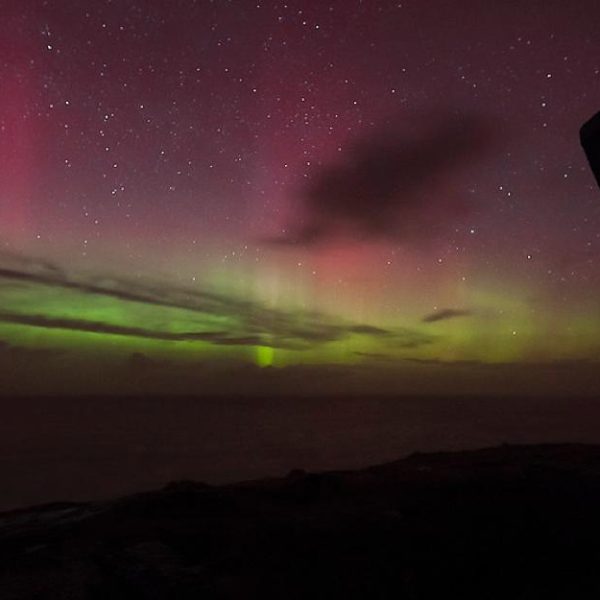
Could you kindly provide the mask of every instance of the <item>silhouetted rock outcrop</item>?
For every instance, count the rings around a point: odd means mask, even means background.
[[[582,126],[580,132],[580,139],[591,167],[599,186],[600,186],[600,111]]]
[[[552,445],[548,446],[509,446],[462,453],[418,454],[396,462],[357,471],[311,474],[298,470],[283,478],[216,487],[192,482],[172,483],[161,490],[108,502],[50,505],[0,514],[0,587],[2,599],[71,599],[326,598],[503,598],[599,598],[600,590],[598,571],[598,543],[600,532],[600,446]]]

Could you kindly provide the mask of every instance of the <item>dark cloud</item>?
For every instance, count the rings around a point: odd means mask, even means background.
[[[386,336],[390,335],[390,332],[386,330],[377,327],[365,325],[358,325],[352,327],[352,332],[359,334],[363,334],[377,336]]]
[[[64,273],[62,269],[50,261],[34,257],[25,256],[15,252],[10,251],[6,249],[0,249],[0,262],[4,267],[11,268],[18,270],[27,270],[33,273],[43,274],[43,273],[55,275],[64,276]]]
[[[355,351],[354,354],[363,358],[369,359],[377,361],[393,361],[397,359],[393,357],[384,353],[370,352]]]
[[[467,359],[447,360],[437,358],[429,359],[414,357],[405,357],[400,360],[406,363],[411,363],[424,366],[441,367],[452,369],[456,369],[465,368],[472,372],[483,371],[487,372],[494,371],[498,373],[526,373],[543,372],[545,371],[557,373],[582,368],[598,369],[600,363],[596,360],[586,359],[562,359],[546,361],[533,361],[517,362],[513,361],[503,362],[488,362],[474,359],[472,360]]]
[[[364,326],[331,325],[314,323],[307,327],[293,325],[287,329],[280,327],[271,331],[265,326],[259,335],[238,335],[225,331],[170,332],[83,319],[75,319],[63,317],[58,318],[37,314],[25,314],[0,311],[0,322],[47,329],[57,329],[89,333],[141,338],[178,342],[206,342],[217,345],[242,346],[254,346],[261,345],[294,350],[301,350],[309,348],[313,345],[342,339],[352,334],[381,336],[381,330]],[[408,330],[400,330],[393,333],[385,333],[393,338],[397,347],[413,348],[429,343],[432,337]]]
[[[413,357],[403,358],[404,361],[422,365],[452,367],[467,367],[490,368],[497,368],[499,363],[488,363],[478,360],[451,360],[453,361],[438,359],[425,359]]]
[[[222,313],[227,307],[231,310],[248,306],[245,302],[209,293],[186,290],[172,286],[168,287],[121,280],[116,278],[102,278],[102,285],[85,281],[71,280],[62,272],[58,270],[54,272],[35,272],[5,268],[0,268],[0,279],[9,280],[25,283],[55,287],[87,294],[106,296],[119,300],[142,303],[171,308],[176,308],[207,313]]]
[[[472,316],[474,314],[473,311],[466,309],[443,309],[430,314],[423,317],[422,321],[426,323],[430,323],[452,319],[462,317]]]
[[[23,314],[6,312],[0,312],[0,322],[16,324],[48,329],[57,329],[102,334],[107,334],[170,341],[209,341],[217,344],[222,339],[226,339],[227,334],[223,332],[188,332],[174,333],[150,330],[137,327],[131,327],[83,319],[59,318],[40,315]]]
[[[363,239],[382,238],[410,238],[423,239],[443,230],[449,219],[464,210],[464,204],[451,199],[450,176],[462,167],[477,160],[491,143],[493,137],[490,125],[477,115],[432,115],[414,136],[386,131],[362,140],[349,150],[341,162],[323,167],[312,180],[302,196],[302,222],[290,227],[291,234],[278,242],[307,245],[338,236],[351,236]]]
[[[434,337],[407,329],[387,330],[365,324],[348,322],[312,311],[288,311],[266,307],[259,302],[242,300],[238,298],[206,291],[192,290],[175,285],[134,281],[105,277],[93,280],[73,278],[48,263],[40,270],[36,261],[23,260],[20,265],[0,266],[0,281],[12,281],[28,287],[33,297],[40,288],[62,289],[72,295],[72,303],[78,304],[78,295],[109,297],[118,302],[134,303],[156,307],[168,318],[171,309],[178,309],[201,315],[227,319],[226,329],[212,330],[206,326],[184,331],[165,330],[159,326],[143,322],[126,324],[60,315],[46,315],[42,310],[26,313],[13,309],[0,311],[0,322],[47,329],[54,329],[178,342],[204,342],[216,345],[241,346],[265,346],[297,350],[309,349],[315,345],[339,340],[355,335],[379,338],[385,337],[389,344],[402,348],[414,348],[432,341]],[[193,324],[196,319],[191,313],[186,322]]]

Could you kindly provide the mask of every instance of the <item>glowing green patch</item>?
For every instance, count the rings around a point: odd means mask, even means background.
[[[258,346],[256,349],[256,362],[259,367],[265,367],[272,366],[274,358],[274,349],[270,347],[264,346]]]

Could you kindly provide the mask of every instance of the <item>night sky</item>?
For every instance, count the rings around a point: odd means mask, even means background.
[[[595,374],[600,343],[600,193],[579,144],[579,126],[600,109],[600,4],[594,0],[521,2],[340,0],[328,2],[219,0],[3,1],[0,28],[0,371],[4,393],[273,393],[394,392],[477,393],[599,391]]]

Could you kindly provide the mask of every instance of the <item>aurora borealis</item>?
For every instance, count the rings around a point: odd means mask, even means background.
[[[381,1],[337,0],[329,2],[192,0],[128,2],[123,1],[27,0],[3,4],[0,25],[0,367],[5,393],[209,392],[416,392],[599,391],[594,375],[600,346],[600,193],[579,144],[578,127],[600,109],[599,8],[596,2],[535,1],[520,3]]]

